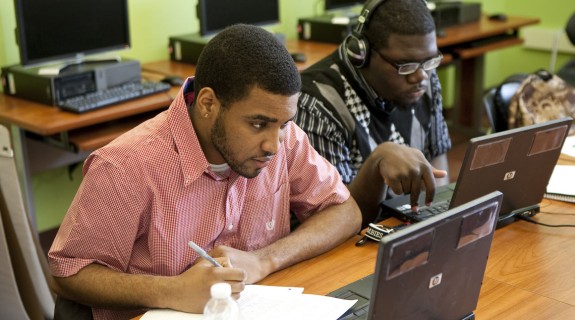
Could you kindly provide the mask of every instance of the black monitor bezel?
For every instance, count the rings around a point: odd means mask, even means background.
[[[207,2],[211,5],[218,6],[213,4],[213,0],[198,0],[196,10],[196,12],[199,24],[199,34],[202,36],[209,36],[217,34],[217,33],[225,28],[218,28],[210,29],[206,20],[208,20],[204,18],[207,17],[206,6]],[[275,19],[263,20],[255,22],[242,22],[259,26],[264,26],[274,24],[280,22],[280,7],[279,0],[275,0],[277,11]],[[229,10],[233,12],[238,12],[235,10],[240,9],[239,6],[242,4],[238,2],[238,7],[237,9],[229,8],[224,9]],[[264,0],[267,1],[273,1],[271,0]],[[240,23],[239,21],[234,23]]]
[[[324,0],[324,8],[326,11],[331,10],[342,9],[355,7],[356,6],[365,4],[366,0],[350,0],[346,2],[348,3],[334,3],[334,0]]]
[[[14,4],[16,23],[15,33],[20,59],[20,64],[24,66],[31,66],[66,60],[78,62],[87,56],[102,53],[127,49],[131,48],[131,42],[129,16],[128,0],[115,0],[122,3],[124,7],[124,25],[121,32],[123,35],[123,41],[116,43],[91,49],[81,50],[77,50],[39,57],[31,57],[30,48],[26,34],[26,24],[24,13],[24,0],[14,0]]]

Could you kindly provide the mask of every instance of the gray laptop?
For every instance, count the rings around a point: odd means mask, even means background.
[[[341,319],[368,319],[372,320],[403,319],[434,319],[451,320],[474,319],[474,311],[477,304],[499,211],[503,195],[496,191],[393,233],[382,238],[379,244],[376,266],[374,274],[343,287],[329,294],[329,296],[358,301]]]
[[[383,214],[392,215],[406,221],[416,222],[424,220],[434,215],[477,198],[493,191],[498,190],[504,194],[500,214],[498,228],[515,220],[516,214],[523,213],[534,215],[539,211],[539,204],[543,197],[547,184],[560,155],[562,146],[574,119],[568,117],[547,122],[513,129],[471,139],[468,146],[456,184],[452,184],[437,188],[433,203],[429,208],[424,205],[425,194],[422,192],[420,199],[420,210],[416,212],[411,211],[409,194],[383,201],[381,205]]]

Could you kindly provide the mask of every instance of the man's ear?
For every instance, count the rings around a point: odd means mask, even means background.
[[[203,87],[199,92],[196,97],[196,107],[198,112],[202,118],[208,118],[216,114],[217,114],[217,110],[219,103],[214,91],[208,87]]]

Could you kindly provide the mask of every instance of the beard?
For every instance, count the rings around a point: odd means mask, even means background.
[[[251,170],[243,163],[237,160],[237,156],[235,155],[228,142],[227,136],[224,124],[224,119],[223,115],[226,111],[222,109],[221,110],[217,117],[210,133],[212,143],[216,149],[221,155],[233,171],[244,177],[249,178],[254,178],[259,174],[260,170]]]

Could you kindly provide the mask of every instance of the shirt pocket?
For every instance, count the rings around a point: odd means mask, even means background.
[[[264,247],[289,234],[290,209],[289,200],[289,183],[283,182],[273,193],[269,192],[261,194],[257,197],[246,199],[240,219],[239,236],[239,246],[245,250],[252,251]]]

